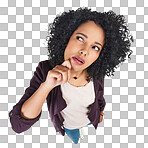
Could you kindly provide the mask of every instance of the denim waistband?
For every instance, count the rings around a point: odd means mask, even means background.
[[[88,125],[92,124],[91,121]]]
[[[76,130],[74,129],[68,129],[63,126],[64,129],[71,130]],[[91,122],[86,125],[91,125],[92,123]]]

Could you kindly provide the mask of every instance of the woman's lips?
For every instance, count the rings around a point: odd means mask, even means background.
[[[82,58],[78,56],[75,56],[73,57],[77,59],[84,64],[85,62]]]
[[[80,62],[79,60],[74,57],[72,57],[75,62],[79,65],[83,65],[85,63]]]

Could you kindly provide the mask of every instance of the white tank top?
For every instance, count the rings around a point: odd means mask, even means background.
[[[74,86],[69,83],[61,84],[61,90],[63,99],[66,101],[67,107],[60,112],[64,119],[64,121],[63,123],[65,128],[72,129],[74,129],[86,126],[90,121],[88,118],[87,111],[88,111],[87,107],[95,101],[95,94],[93,81],[91,81],[84,86],[78,87]]]

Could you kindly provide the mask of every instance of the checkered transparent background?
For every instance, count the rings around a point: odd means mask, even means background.
[[[0,147],[3,148],[56,148],[70,148],[76,146],[76,147],[95,148],[147,148],[148,146],[148,1],[146,0],[0,0]],[[48,23],[52,22],[56,15],[70,9],[76,10],[79,7],[87,7],[101,12],[111,10],[126,17],[131,32],[134,37],[134,42],[131,48],[133,52],[131,60],[127,60],[117,68],[114,77],[105,77],[105,88],[104,95],[106,102],[106,106],[104,112],[104,118],[103,122],[99,124],[96,131],[92,125],[85,127],[85,138],[76,145],[73,145],[72,142],[67,135],[63,136],[56,132],[51,121],[49,116],[46,102],[44,103],[40,120],[33,125],[28,131],[18,134],[13,131],[10,123],[8,113],[12,108],[20,99],[24,93],[25,89],[29,86],[29,83],[37,66],[40,61],[48,59],[47,55],[46,44],[47,29]]]

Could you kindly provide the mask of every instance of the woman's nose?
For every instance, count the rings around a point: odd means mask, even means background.
[[[83,46],[80,51],[81,51],[81,55],[82,53],[86,55],[87,54],[89,53],[89,47],[87,46]]]

